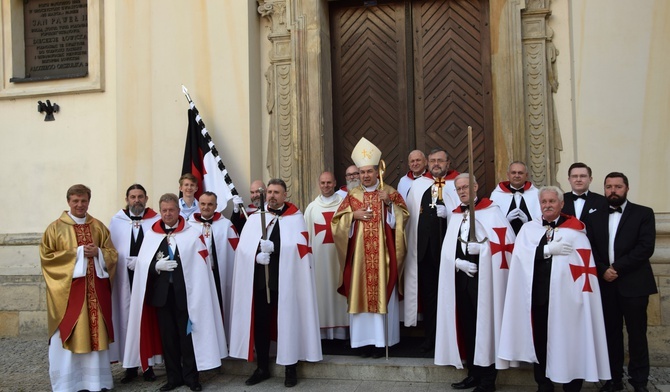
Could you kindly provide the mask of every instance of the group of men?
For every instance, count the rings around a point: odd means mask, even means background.
[[[194,391],[202,390],[198,372],[219,367],[222,359],[229,356],[253,360],[255,351],[258,368],[246,383],[252,385],[269,378],[270,341],[277,340],[277,363],[286,366],[285,386],[291,387],[297,384],[297,364],[298,360],[317,361],[322,359],[313,268],[308,236],[303,217],[297,207],[286,200],[286,184],[280,179],[269,180],[267,190],[262,182],[252,182],[252,205],[246,208],[249,218],[243,215],[235,219],[241,230],[219,212],[216,193],[203,192],[194,204],[197,181],[190,173],[180,179],[181,199],[170,193],[160,196],[158,213],[147,206],[148,196],[143,185],[132,184],[126,192],[126,206],[112,218],[109,228],[87,213],[91,195],[90,188],[80,184],[72,186],[67,193],[68,210],[46,229],[40,245],[42,267],[47,287],[50,345],[50,377],[54,391],[107,390],[113,387],[110,363],[121,362],[126,371],[121,383],[132,382],[142,369],[144,381],[156,381],[153,365],[164,362],[168,381],[159,390],[169,391],[185,385]],[[234,196],[235,216],[244,208],[240,196]],[[260,202],[260,192],[267,193],[267,210]]]
[[[111,219],[110,230],[87,213],[91,190],[80,184],[67,190],[68,211],[46,229],[40,247],[49,310],[50,374],[54,390],[105,390],[113,386],[109,363],[119,361],[127,369],[122,383],[133,381],[141,368],[145,381],[155,381],[152,366],[164,361],[168,382],[159,389],[166,392],[185,384],[193,391],[202,390],[197,372],[218,367],[225,356],[257,361],[257,368],[245,383],[252,386],[270,377],[270,341],[277,341],[276,363],[285,366],[285,387],[297,384],[297,361],[321,361],[321,339],[348,339],[363,357],[383,357],[385,348],[400,342],[400,322],[411,328],[423,320],[425,338],[420,350],[434,354],[436,364],[468,369],[467,377],[451,387],[482,392],[494,391],[497,372],[523,361],[533,363],[538,391],[554,391],[554,382],[563,384],[564,391],[580,391],[583,381],[607,380],[600,391],[623,391],[623,321],[629,338],[629,381],[637,392],[645,392],[650,367],[646,336],[648,296],[657,291],[649,260],[654,250],[655,230],[653,210],[627,201],[628,179],[615,171],[605,177],[605,197],[590,191],[591,169],[583,163],[574,163],[567,172],[572,191],[565,194],[556,187],[536,188],[528,179],[525,163],[513,161],[508,168],[508,181],[500,182],[489,198],[479,196],[475,175],[453,171],[446,150],[412,151],[409,156],[410,172],[400,180],[397,190],[385,183],[380,150],[363,137],[351,153],[354,164],[345,170],[347,185],[337,189],[334,174],[325,171],[319,178],[320,193],[303,213],[287,199],[286,183],[279,179],[251,183],[252,204],[245,207],[239,195],[233,198],[234,212],[229,220],[221,214],[215,193],[205,192],[196,200],[197,182],[189,173],[180,178],[181,199],[170,193],[160,197],[158,213],[147,207],[148,196],[142,185],[134,184],[126,191],[126,206]]]

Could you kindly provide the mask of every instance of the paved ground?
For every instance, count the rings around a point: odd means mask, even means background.
[[[16,392],[25,391],[51,391],[48,373],[47,339],[2,338],[0,342],[0,391]],[[387,392],[452,391],[448,383],[431,383],[317,379],[300,379],[298,385],[289,391],[349,392]],[[270,391],[288,391],[283,385],[283,377],[275,377],[250,388],[243,383],[247,376],[231,375],[216,370],[201,373],[201,382],[205,391],[247,391],[251,392]],[[114,391],[156,391],[166,382],[163,367],[156,367],[158,380],[152,383],[141,381],[141,377],[129,384],[122,384],[117,381],[122,378],[123,369],[117,363],[113,367],[115,386]],[[670,392],[670,368],[652,368],[649,391]],[[498,391],[511,391],[528,392],[535,391],[535,387],[530,386],[498,385]],[[585,383],[583,390],[588,391],[598,391],[599,384]],[[188,387],[181,387],[176,391],[184,392],[189,391]],[[627,391],[633,391],[631,387],[627,385]]]

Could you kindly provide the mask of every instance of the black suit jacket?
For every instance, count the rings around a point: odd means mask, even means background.
[[[593,228],[593,239],[591,243],[601,285],[603,292],[610,290],[617,290],[621,296],[628,297],[644,296],[657,293],[657,289],[650,262],[650,258],[654,252],[656,235],[654,213],[651,208],[635,204],[628,201],[620,220],[616,233],[614,244],[614,255],[615,259],[612,265],[619,277],[612,282],[607,282],[602,279],[604,273],[610,265],[608,253],[609,229],[609,215],[608,210],[595,212],[590,218],[590,222]]]
[[[442,241],[446,233],[447,223],[447,219],[438,217],[436,208],[429,207],[432,202],[432,187],[429,187],[422,196],[421,205],[417,227],[417,259],[420,263],[427,254],[439,265]],[[436,204],[444,205],[443,200],[438,200]]]
[[[159,274],[155,269],[157,259],[155,255],[149,267],[149,281],[147,287],[147,297],[148,301],[152,306],[157,307],[165,306],[168,295],[168,291],[171,285],[174,291],[175,297],[175,303],[179,311],[187,311],[187,301],[186,290],[181,260],[178,249],[175,252],[174,260],[178,262],[178,266],[171,272],[164,271]],[[167,247],[167,241],[164,239],[157,251],[161,251],[166,255],[168,254]],[[170,275],[172,278],[172,283],[170,283]]]
[[[581,216],[576,217],[588,226],[587,222],[590,216],[602,210],[606,210],[608,207],[607,199],[602,195],[591,191],[589,191],[586,196],[584,207],[582,210]],[[575,210],[572,192],[566,192],[564,195],[564,204],[562,212],[566,214],[575,216]]]

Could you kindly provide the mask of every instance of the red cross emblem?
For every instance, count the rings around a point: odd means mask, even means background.
[[[234,251],[237,247],[239,242],[239,238],[237,237],[233,238],[229,238],[228,240],[230,244]]]
[[[206,248],[199,251],[198,252],[205,261],[206,259],[209,254],[208,250]],[[200,234],[199,238],[203,245],[206,245],[204,237],[201,235]]]
[[[334,211],[332,212],[322,212],[325,221],[325,225],[314,223],[314,234],[317,235],[322,231],[326,231],[324,237],[322,244],[330,243],[334,243],[331,225],[332,219],[335,213]]]
[[[301,232],[301,233],[305,238],[307,242],[307,245],[303,244],[297,244],[298,251],[300,256],[300,258],[302,258],[307,254],[312,252],[311,248],[308,244],[308,239],[309,235],[308,232],[304,231],[305,232]]]
[[[597,271],[595,266],[589,267],[591,251],[590,249],[576,249],[581,258],[584,265],[581,266],[570,264],[570,269],[574,282],[582,275],[586,275],[584,285],[582,291],[585,292],[592,292],[591,284],[590,283],[589,274],[597,276]]]
[[[499,252],[501,252],[502,261],[501,262],[500,269],[509,269],[506,253],[508,252],[512,253],[515,244],[506,244],[506,227],[499,227],[497,228],[492,228],[498,237],[499,243],[491,242],[492,256]]]

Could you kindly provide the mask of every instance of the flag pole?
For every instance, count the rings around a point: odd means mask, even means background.
[[[229,188],[232,195],[239,195],[225,167],[219,157],[218,164],[219,162],[219,169],[225,173],[225,181]],[[196,116],[200,115],[188,92],[188,89],[182,84],[182,91],[186,98],[189,103],[191,109],[195,111]],[[200,119],[197,124],[201,127],[201,131],[204,136],[209,137],[208,131],[206,129],[204,122]],[[238,204],[238,206],[243,213],[246,219],[248,219],[248,215],[245,208],[243,204]],[[213,152],[216,157],[218,157],[218,153],[215,149]]]

